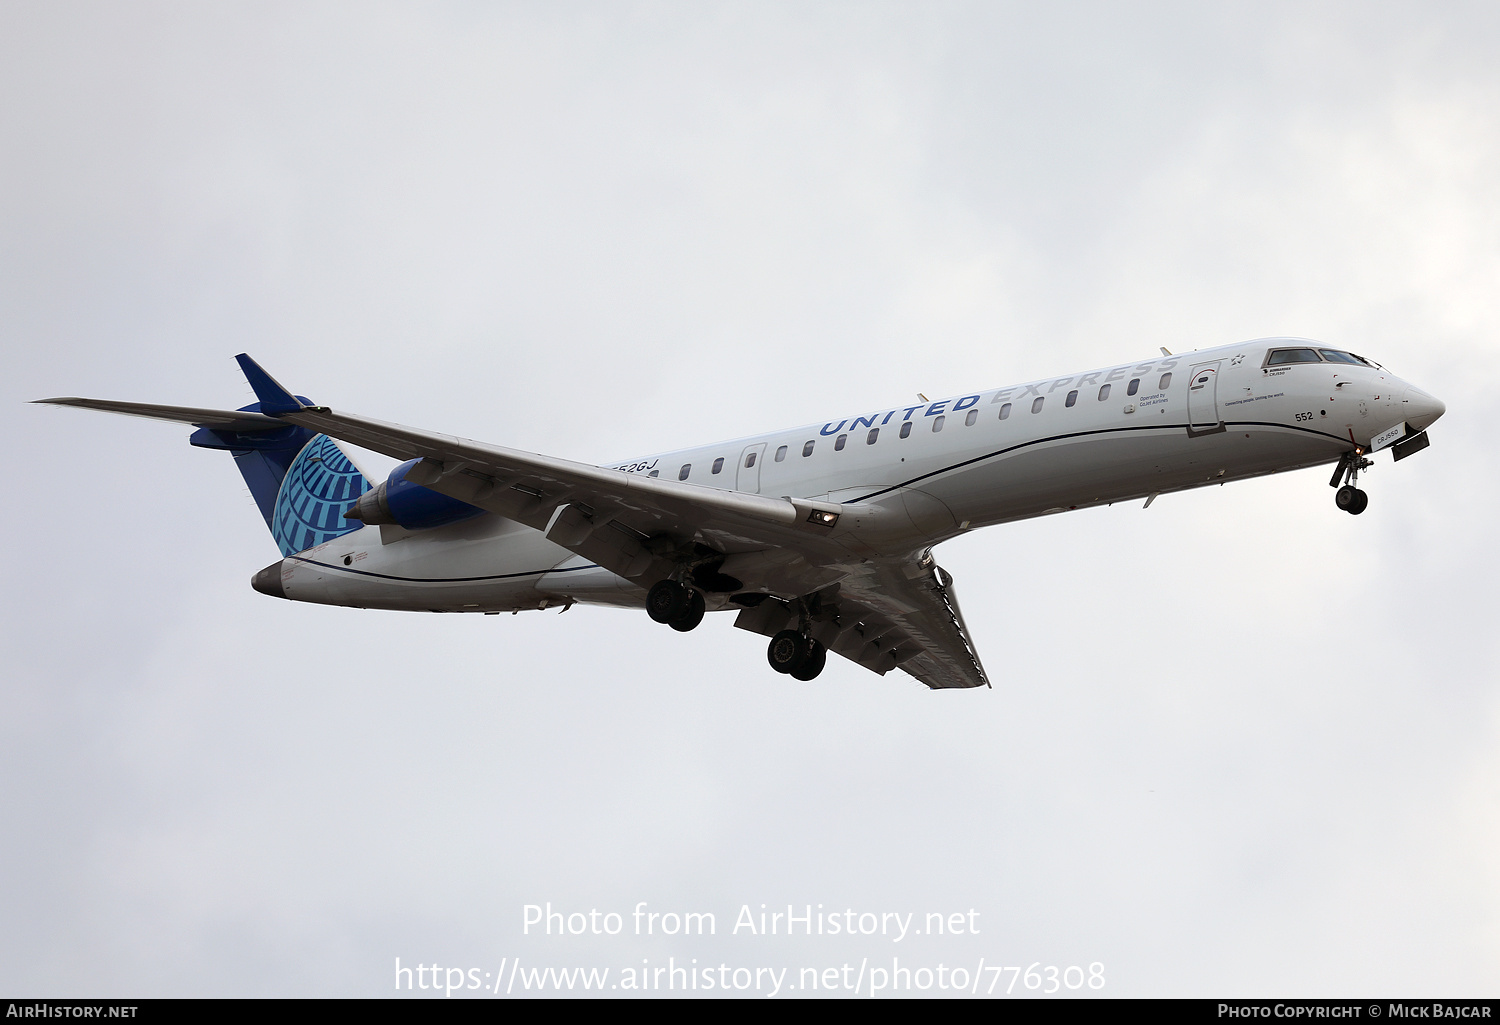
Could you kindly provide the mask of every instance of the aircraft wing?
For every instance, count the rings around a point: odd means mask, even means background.
[[[961,613],[950,575],[926,556],[931,572],[910,580],[901,567],[877,564],[869,577],[844,582],[840,590],[853,602],[889,619],[897,630],[905,631],[908,646],[896,649],[896,655],[909,655],[898,666],[931,689],[989,687],[989,681]],[[921,650],[910,654],[912,644]]]
[[[813,597],[813,635],[831,651],[882,674],[898,666],[931,688],[975,687],[988,684],[952,591],[952,580],[924,553],[916,560],[870,558],[874,555],[847,527],[880,518],[881,510],[802,499],[779,498],[709,488],[529,453],[314,406],[294,398],[247,357],[239,357],[261,401],[261,414],[80,399],[42,401],[234,429],[264,429],[269,423],[292,423],[403,460],[417,459],[406,480],[543,531],[549,540],[643,587],[671,576],[683,567],[706,563],[711,573],[742,577],[747,590]],[[735,625],[769,634],[798,624],[787,605],[770,594],[758,606],[743,611]],[[740,590],[741,579],[723,582],[722,590]]]
[[[919,560],[866,562],[836,585],[814,596],[811,634],[830,650],[881,675],[898,667],[932,689],[969,688],[990,685],[959,608],[951,577],[926,553]],[[798,625],[798,618],[779,602],[768,600],[739,614],[735,626],[769,636]]]
[[[422,459],[405,476],[412,482],[544,531],[550,540],[624,577],[649,585],[675,571],[685,546],[697,543],[725,556],[793,546],[800,558],[768,556],[763,566],[793,590],[808,590],[835,577],[814,572],[813,567],[858,559],[832,536],[845,507],[813,500],[772,498],[659,479],[439,434],[305,404],[289,396],[272,417],[260,413],[68,397],[37,401],[234,430],[261,430],[288,422],[400,459]]]
[[[221,410],[204,408],[70,397],[61,397],[34,401],[41,404],[71,406],[159,420],[165,420],[228,430],[251,431],[275,428],[278,424],[277,419],[254,412]]]
[[[727,561],[724,571],[738,574],[751,568],[749,585],[805,594],[822,584],[823,618],[812,633],[832,651],[880,674],[899,667],[932,689],[987,687],[988,680],[960,612],[950,576],[925,553],[919,560],[867,560],[841,543],[834,527],[842,516],[860,517],[864,510],[799,499],[773,499],[646,477],[419,431],[348,414],[320,410],[284,414],[281,418],[352,443],[403,458],[424,457],[414,471],[434,463],[423,475],[408,471],[407,479],[544,531],[550,540],[618,574],[647,586],[673,572],[672,553],[691,541],[741,559]],[[770,635],[798,623],[779,600],[771,598],[741,613],[735,625]]]

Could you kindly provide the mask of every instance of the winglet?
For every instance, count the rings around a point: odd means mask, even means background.
[[[305,404],[294,396],[254,361],[248,354],[242,353],[235,357],[259,401],[260,412],[272,416],[296,412],[305,408]]]

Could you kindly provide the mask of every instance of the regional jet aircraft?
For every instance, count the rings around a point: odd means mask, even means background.
[[[194,424],[191,445],[231,452],[284,558],[253,575],[252,587],[277,598],[377,609],[495,614],[587,603],[645,609],[650,618],[679,632],[695,629],[707,611],[734,610],[737,627],[768,636],[771,668],[804,681],[818,676],[830,651],[882,675],[898,667],[931,688],[969,688],[989,684],[947,574],[933,562],[932,546],[977,527],[1135,499],[1332,462],[1337,507],[1357,516],[1369,502],[1357,479],[1375,452],[1389,447],[1398,461],[1428,446],[1426,430],[1445,410],[1443,403],[1364,357],[1305,339],[1275,338],[1160,358],[898,407],[842,412],[821,423],[599,467],[423,431],[331,409],[289,392],[245,354],[236,357],[260,401],[234,411],[76,398],[39,401]],[[377,485],[364,476],[338,441],[406,460]]]

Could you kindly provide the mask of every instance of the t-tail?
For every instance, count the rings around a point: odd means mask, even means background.
[[[243,353],[237,357],[259,401],[233,411],[77,398],[40,399],[44,403],[74,406],[197,425],[189,440],[196,447],[229,451],[284,558],[361,528],[364,524],[343,515],[372,485],[337,442],[325,435],[275,419],[274,414],[314,405],[304,397],[291,395]]]

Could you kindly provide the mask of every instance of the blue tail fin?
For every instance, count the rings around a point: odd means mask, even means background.
[[[230,451],[283,556],[294,554],[360,528],[362,523],[343,519],[343,513],[372,485],[331,438],[298,426],[286,425],[263,431],[245,432],[204,427],[194,432],[189,441],[196,446]],[[258,403],[243,409],[257,412]]]
[[[300,396],[294,396],[268,373],[245,352],[235,357],[257,397],[259,411],[271,416],[297,411],[313,403]]]
[[[284,557],[361,528],[361,522],[346,520],[342,514],[372,485],[333,439],[296,425],[286,424],[251,430],[202,427],[189,438],[192,445],[230,451]],[[313,405],[308,398],[292,395],[245,354],[236,357],[260,401],[239,410],[277,415]]]

